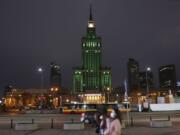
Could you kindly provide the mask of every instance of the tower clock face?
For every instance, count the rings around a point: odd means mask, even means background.
[[[94,28],[94,23],[89,23],[88,26],[90,28]]]

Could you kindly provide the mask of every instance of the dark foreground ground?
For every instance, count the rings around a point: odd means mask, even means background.
[[[87,128],[83,130],[70,130],[56,129],[40,129],[33,131],[16,131],[13,129],[0,129],[0,135],[97,135],[94,128]],[[152,128],[146,125],[137,125],[133,127],[128,127],[124,129],[123,130],[123,135],[180,135],[180,125],[178,124],[172,126],[174,127],[166,128]]]

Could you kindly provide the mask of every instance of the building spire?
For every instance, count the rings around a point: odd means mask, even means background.
[[[92,13],[92,2],[90,0],[90,5],[89,6],[90,10],[90,14],[89,19],[91,22],[93,20]]]
[[[88,28],[93,28],[94,29],[95,28],[95,24],[93,20],[92,11],[92,1],[90,1],[89,6],[89,11],[90,9],[89,15]]]

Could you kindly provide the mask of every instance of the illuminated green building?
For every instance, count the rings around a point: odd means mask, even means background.
[[[81,38],[83,39],[81,40],[82,60],[82,67],[76,68],[75,69],[73,76],[73,91],[74,93],[85,92],[101,92],[103,91],[111,88],[111,69],[106,67],[104,69],[102,66],[102,41],[100,36],[99,38],[96,34],[96,28],[95,23],[92,16],[92,9],[90,5],[90,14],[87,28],[87,32],[85,36]]]

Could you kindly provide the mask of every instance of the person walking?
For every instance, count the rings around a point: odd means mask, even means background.
[[[99,118],[100,120],[99,131],[99,135],[109,135],[109,131],[110,127],[109,128],[110,124],[110,119],[107,114],[107,110],[105,107],[102,112],[102,113]]]
[[[107,135],[121,135],[122,133],[121,126],[122,128],[121,121],[121,115],[119,110],[118,107],[113,107],[112,112],[110,114],[111,122],[109,128],[109,134]]]

